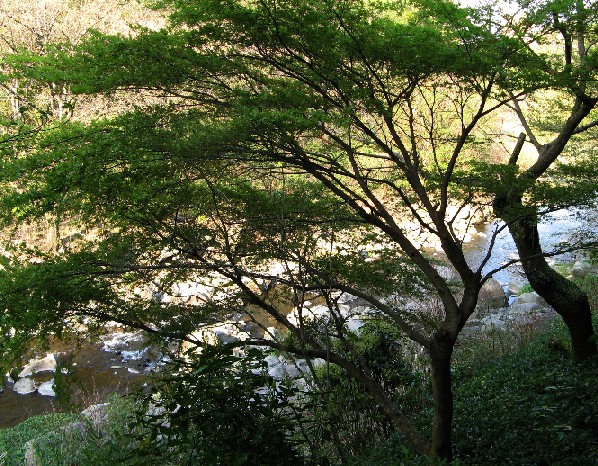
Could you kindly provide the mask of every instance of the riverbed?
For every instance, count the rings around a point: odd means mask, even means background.
[[[65,396],[56,397],[41,394],[37,392],[26,394],[18,394],[13,389],[14,384],[9,381],[0,396],[0,428],[10,427],[34,415],[63,411],[79,411],[90,405],[105,402],[110,394],[117,393],[123,395],[131,393],[141,386],[155,367],[156,356],[146,352],[141,332],[134,333],[121,331],[116,331],[105,340],[94,343],[84,342],[79,345],[53,342],[47,351],[55,355],[64,373],[60,376],[60,383]],[[32,379],[39,383],[55,378],[56,374],[52,372],[40,372],[33,375]],[[105,345],[119,339],[120,345]],[[124,342],[129,337],[129,343]]]
[[[152,354],[145,343],[141,332],[129,332],[118,328],[96,343],[85,342],[79,347],[56,342],[48,351],[56,354],[64,362],[67,373],[61,379],[72,394],[69,401],[35,393],[20,395],[13,391],[11,382],[0,394],[0,428],[13,426],[33,415],[72,409],[79,411],[87,406],[105,401],[111,393],[128,394],[135,390],[146,381],[160,359],[160,355]],[[586,211],[583,216],[573,210],[555,212],[545,217],[538,227],[544,247],[547,252],[563,241],[569,241],[572,233],[584,228],[596,229],[597,219],[595,210]],[[479,266],[490,243],[493,234],[499,223],[478,225],[470,241],[464,244],[468,262],[475,267]],[[516,248],[506,229],[496,236],[492,257],[483,270],[487,272],[517,258]],[[526,280],[519,265],[512,265],[507,269],[496,272],[495,277],[506,289],[509,283],[524,284]],[[574,252],[556,258],[556,262],[571,262],[577,258]],[[53,373],[41,373],[36,376],[36,382],[43,382],[53,377]]]

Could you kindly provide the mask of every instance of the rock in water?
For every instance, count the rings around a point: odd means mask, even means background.
[[[33,374],[40,372],[53,372],[56,370],[57,362],[53,353],[48,353],[45,358],[35,360],[31,360],[23,369],[19,374],[19,377],[27,377]]]
[[[54,383],[54,379],[50,379],[52,380],[40,384],[37,390],[40,395],[47,396],[56,396],[56,394],[53,388]]]
[[[36,391],[36,387],[35,383],[32,379],[26,378],[22,378],[17,381],[13,386],[13,390],[19,394],[27,394],[32,393]]]

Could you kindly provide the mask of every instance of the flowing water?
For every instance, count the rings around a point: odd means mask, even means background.
[[[60,377],[60,383],[63,388],[63,392],[69,394],[69,399],[42,395],[37,392],[23,395],[14,392],[12,383],[8,383],[0,396],[0,428],[9,427],[15,425],[31,416],[52,412],[73,410],[79,411],[90,405],[105,402],[109,395],[113,393],[126,394],[132,392],[147,379],[151,360],[142,349],[138,349],[142,342],[136,337],[132,337],[128,349],[107,348],[106,345],[86,343],[72,346],[57,342],[51,345],[48,351],[55,354],[61,366],[68,367],[68,373]],[[30,377],[39,383],[52,379],[56,375],[52,372],[40,372]],[[122,336],[134,335],[122,332]]]
[[[544,252],[549,253],[557,249],[562,242],[571,242],[576,234],[596,234],[598,225],[598,211],[593,209],[581,211],[573,209],[555,211],[545,216],[538,226],[540,238]],[[487,224],[480,227],[469,243],[463,244],[469,264],[473,267],[479,267],[490,245],[492,236],[503,223],[496,222],[492,224]],[[483,269],[485,274],[519,257],[515,245],[507,229],[503,229],[496,237],[492,250],[492,256]],[[527,282],[520,265],[516,264],[497,272],[494,276],[501,284],[506,285],[510,282],[521,284]],[[578,253],[567,253],[556,256],[553,260],[557,262],[573,262],[580,254]]]
[[[112,341],[108,341],[104,345],[87,343],[78,348],[66,347],[58,344],[50,350],[69,363],[69,374],[61,378],[68,384],[73,394],[71,401],[75,406],[82,409],[91,404],[104,402],[109,394],[114,393],[126,394],[133,390],[147,379],[154,358],[147,353],[139,333],[120,332],[112,335]],[[45,396],[36,393],[20,395],[12,390],[10,382],[0,394],[0,428],[12,426],[36,414],[66,410],[68,406],[61,405],[55,397]],[[546,216],[539,226],[540,233],[546,252],[561,242],[570,240],[571,233],[580,229],[596,232],[597,218],[595,210],[590,210],[581,215],[576,211],[559,211]],[[482,262],[497,224],[488,224],[479,228],[470,242],[465,245],[466,254],[470,265],[477,267]],[[516,250],[508,231],[504,230],[496,236],[491,258],[483,270],[487,272],[504,264],[508,261],[517,258]],[[495,278],[505,286],[510,282],[524,283],[526,281],[519,266],[515,265],[496,273]],[[33,377],[39,382],[49,380],[53,373],[41,373]],[[557,261],[570,261],[576,258],[570,254]]]

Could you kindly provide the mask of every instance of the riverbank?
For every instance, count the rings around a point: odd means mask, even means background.
[[[32,416],[54,412],[76,411],[93,404],[104,402],[112,394],[126,395],[136,390],[149,376],[160,356],[147,345],[141,332],[128,332],[121,328],[114,328],[97,341],[63,342],[56,340],[51,342],[45,353],[34,355],[26,365],[10,374],[17,379],[7,376],[4,389],[0,394],[0,429],[14,426]],[[28,366],[35,369],[27,371]]]
[[[531,465],[546,464],[589,465],[598,457],[598,426],[595,421],[598,416],[598,368],[593,360],[583,364],[572,364],[568,352],[568,334],[562,322],[556,318],[541,331],[519,335],[520,340],[527,340],[520,345],[500,344],[500,336],[495,332],[486,333],[485,339],[469,340],[474,358],[466,357],[462,347],[456,349],[455,379],[455,453],[459,464]],[[27,452],[35,451],[35,447],[43,449],[41,465],[59,464],[64,457],[79,464],[113,464],[121,458],[136,458],[140,438],[127,436],[127,425],[134,421],[136,405],[125,398],[112,398],[110,405],[93,409],[102,420],[101,424],[85,421],[86,416],[55,414],[33,417],[13,428],[0,431],[0,451],[5,465],[23,465]],[[351,466],[368,464],[416,466],[430,463],[408,450],[399,433],[378,441],[361,455],[350,458]],[[423,404],[413,417],[416,424],[426,425],[429,406]],[[95,433],[88,435],[66,427],[81,422]],[[594,326],[598,326],[597,297],[593,295]],[[345,435],[342,425],[336,425],[338,435]],[[333,455],[327,464],[338,464]],[[593,291],[598,289],[598,280],[594,280]],[[513,337],[512,330],[506,334]]]

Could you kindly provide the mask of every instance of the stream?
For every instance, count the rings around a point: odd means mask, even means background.
[[[58,359],[68,365],[68,374],[61,378],[73,394],[70,401],[74,407],[82,409],[90,405],[104,402],[111,393],[127,394],[142,385],[155,367],[156,356],[148,352],[141,333],[119,330],[105,336],[104,340],[94,344],[85,343],[76,349],[57,342],[48,351],[59,355]],[[13,383],[8,383],[0,395],[0,429],[13,426],[33,415],[68,410],[68,405],[61,404],[56,397],[42,395],[36,392],[25,395],[17,394],[12,388]],[[582,215],[573,210],[561,210],[544,217],[539,229],[545,251],[568,239],[572,232],[582,229],[597,230],[597,210],[588,210]],[[484,257],[496,224],[486,224],[478,227],[470,242],[464,244],[467,260],[474,267],[478,267]],[[504,230],[496,238],[492,256],[484,268],[485,273],[517,257],[515,247],[508,231]],[[527,282],[519,265],[513,265],[493,275],[506,288],[511,281],[520,284]],[[32,377],[39,383],[49,380],[53,377],[53,372],[41,372]],[[556,262],[571,262],[577,258],[574,253],[557,257]]]
[[[598,210],[590,209],[581,212],[575,209],[563,209],[549,214],[543,217],[542,221],[538,226],[539,234],[544,252],[548,253],[556,249],[559,244],[571,240],[571,236],[577,232],[585,230],[597,233],[598,221]],[[464,244],[464,250],[469,264],[473,267],[479,267],[489,247],[492,235],[499,224],[496,223],[481,225],[470,242]],[[505,264],[509,261],[519,257],[514,243],[507,229],[503,229],[496,237],[492,252],[492,256],[483,269],[485,273]],[[505,269],[499,271],[492,276],[504,286],[508,285],[511,281],[521,285],[528,282],[519,264],[514,264]],[[562,254],[548,259],[549,262],[564,263],[569,263],[581,258],[582,254],[573,252]]]

